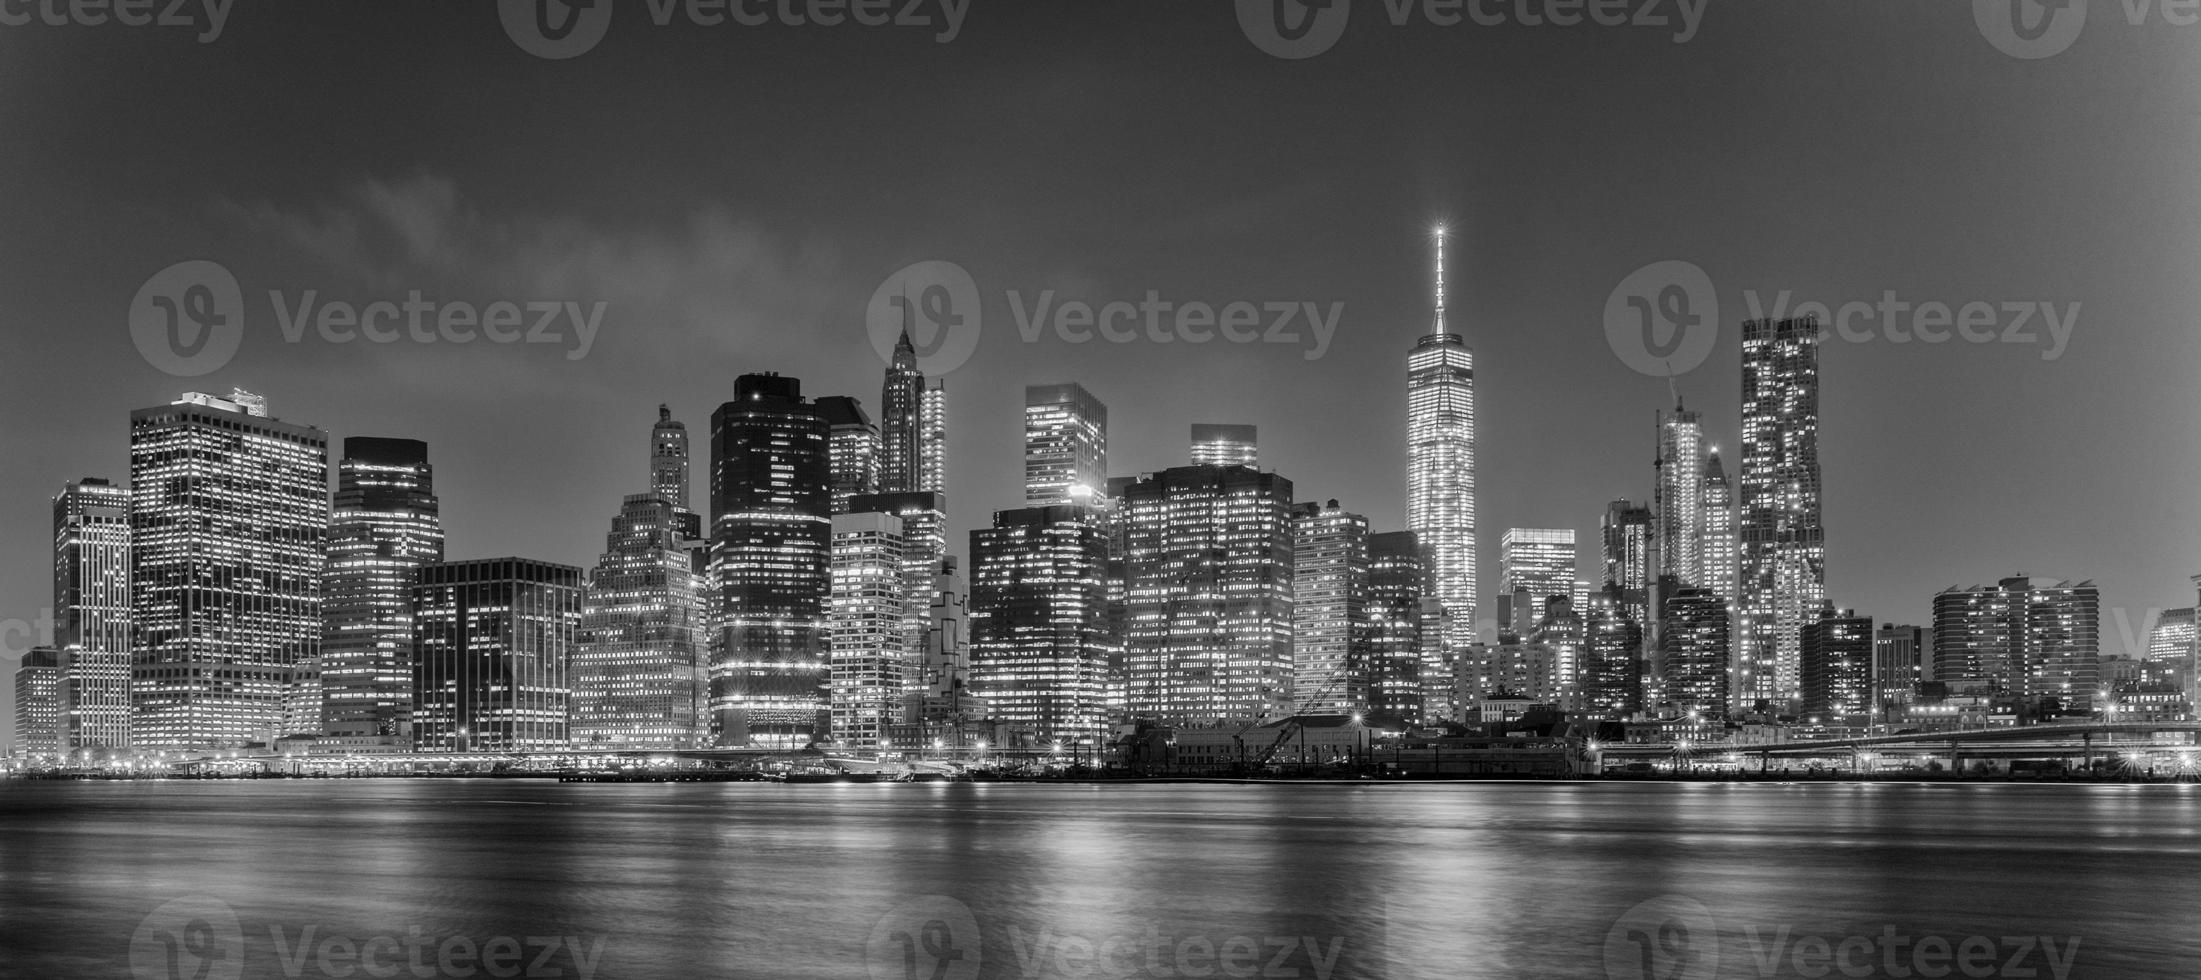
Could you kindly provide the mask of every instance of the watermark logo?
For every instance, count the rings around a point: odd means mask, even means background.
[[[500,300],[483,304],[429,299],[415,288],[404,299],[386,298],[359,304],[340,299],[324,299],[318,290],[306,289],[293,295],[277,289],[267,291],[274,319],[286,343],[301,344],[310,332],[322,342],[342,345],[364,340],[373,344],[413,343],[466,345],[479,341],[502,345],[534,344],[563,346],[567,360],[580,360],[591,351],[608,305],[606,301]],[[206,260],[188,260],[159,271],[140,286],[128,314],[132,341],[151,366],[177,377],[197,377],[227,365],[241,345],[246,315],[241,290],[235,277],[221,264]]]
[[[976,980],[983,962],[981,936],[975,915],[961,902],[948,896],[930,895],[907,900],[881,918],[870,933],[865,946],[866,975],[875,980]]]
[[[2067,49],[2077,38],[2084,26],[2087,12],[2086,0],[1973,0],[1973,18],[1980,33],[1989,43],[2011,57],[2028,60],[2050,57]]]
[[[942,376],[964,365],[975,351],[982,331],[981,299],[975,281],[960,264],[942,260],[926,260],[907,265],[880,282],[866,308],[866,326],[874,351],[890,365],[900,337],[907,331],[916,354],[918,370],[930,377]]]
[[[206,260],[187,260],[158,271],[141,285],[129,308],[129,325],[132,341],[151,366],[176,377],[197,377],[225,367],[237,352],[243,336],[244,309],[240,287],[234,276],[221,264]]]
[[[1350,15],[1350,0],[1236,0],[1236,14],[1244,35],[1264,52],[1280,59],[1295,60],[1310,58],[1326,52],[1342,37]]]
[[[1630,908],[1609,928],[1602,948],[1606,980],[1707,980],[1717,975],[1719,960],[1718,930],[1709,909],[1702,903],[1686,896],[1664,895],[1643,901]]]
[[[221,900],[199,894],[171,900],[148,915],[134,932],[129,949],[132,976],[138,980],[239,980],[243,975],[244,942],[241,926],[233,909]]]
[[[576,57],[594,48],[605,36],[611,20],[612,0],[499,0],[498,9],[503,28],[511,39],[526,52],[548,60],[561,60]]]
[[[1703,268],[1683,260],[1665,260],[1642,266],[1623,279],[1609,295],[1602,314],[1606,338],[1613,352],[1634,371],[1657,377],[1680,376],[1703,364],[1716,344],[1720,320],[1718,295]]]
[[[1695,37],[1709,0],[1525,0],[1382,0],[1380,7],[1390,27],[1405,28],[1418,19],[1433,27],[1452,28],[1467,24],[1483,27],[1573,27],[1586,24],[1607,28],[1668,28],[1674,44],[1686,43]],[[1345,30],[1352,0],[1237,0],[1236,12],[1242,33],[1260,50],[1280,59],[1297,60],[1318,56],[1334,46]]]
[[[206,44],[219,40],[234,0],[0,0],[0,26],[19,27],[37,23],[47,26],[100,26],[112,23],[128,27],[179,27],[195,29],[197,43]]]
[[[49,606],[40,610],[36,619],[28,621],[13,617],[0,620],[0,660],[12,661],[22,658],[37,647],[54,647],[54,633],[55,621],[53,611]]]
[[[950,43],[960,34],[971,0],[645,0],[649,21],[659,29],[679,23],[700,28],[780,26],[790,28],[843,26],[924,28],[932,30],[935,43]],[[499,16],[507,34],[524,51],[553,61],[574,58],[595,48],[607,33],[612,13],[612,0],[499,0]]]

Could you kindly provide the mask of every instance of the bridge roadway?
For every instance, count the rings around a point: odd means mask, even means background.
[[[2040,758],[2082,756],[2091,760],[2095,754],[2120,751],[2189,752],[2201,745],[2201,722],[2085,722],[2062,723],[1753,744],[1710,742],[1604,744],[1597,751],[1608,760],[1638,761],[1684,757],[1695,759],[1733,755],[1754,757],[1762,763],[1771,758],[1853,757],[1868,753],[1985,758]],[[2165,741],[2163,736],[2183,736],[2175,741]]]

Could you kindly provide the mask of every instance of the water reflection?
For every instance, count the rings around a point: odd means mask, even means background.
[[[225,902],[242,925],[244,976],[337,976],[364,964],[420,976],[520,976],[853,978],[1146,976],[1541,977],[1762,975],[1894,975],[1922,943],[1947,942],[1950,976],[2003,974],[2016,936],[2080,942],[2069,976],[2188,975],[2201,950],[2185,923],[2201,898],[2200,792],[2169,786],[1516,784],[1381,786],[772,785],[754,784],[565,785],[535,781],[355,781],[320,783],[9,783],[0,786],[0,975],[132,977],[132,937],[163,904],[194,894]],[[1964,941],[1991,938],[1996,972],[1967,974]],[[483,958],[500,936],[523,949],[519,960]],[[2058,966],[2036,949],[2021,964],[2048,978]],[[1887,935],[1910,944],[1888,960]]]

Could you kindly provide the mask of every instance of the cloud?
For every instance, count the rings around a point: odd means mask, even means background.
[[[780,360],[815,349],[818,330],[840,330],[853,345],[862,343],[862,312],[876,278],[851,272],[831,243],[791,240],[720,207],[698,209],[668,226],[606,226],[569,213],[490,213],[469,200],[457,183],[427,172],[400,179],[366,178],[343,189],[332,199],[303,207],[223,201],[218,211],[292,258],[303,257],[335,279],[322,290],[334,296],[353,283],[380,299],[419,290],[432,299],[605,302],[603,352],[616,360],[664,364],[716,356]]]

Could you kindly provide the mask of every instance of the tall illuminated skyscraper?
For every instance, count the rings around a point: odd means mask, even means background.
[[[319,429],[269,417],[263,399],[239,389],[226,399],[193,392],[170,404],[131,413],[132,612],[135,632],[132,673],[132,745],[144,749],[184,749],[269,741],[286,733],[286,717],[296,719],[299,698],[296,674],[318,660],[321,633],[322,585],[329,514],[327,436]],[[318,698],[311,719],[318,723]]]
[[[1659,680],[1661,697],[1679,712],[1691,714],[1706,725],[1723,725],[1730,708],[1729,666],[1731,661],[1732,631],[1725,598],[1700,587],[1685,587],[1664,598],[1659,641]]]
[[[47,766],[58,764],[66,751],[62,701],[65,669],[61,652],[51,647],[40,646],[27,651],[14,673],[13,757],[32,765]]]
[[[929,379],[921,392],[919,410],[919,448],[917,485],[909,491],[944,494],[947,462],[947,406],[943,379]]]
[[[1305,714],[1347,714],[1367,710],[1371,701],[1368,529],[1366,518],[1343,510],[1335,499],[1325,505],[1310,502],[1297,505],[1293,512],[1293,711]]]
[[[444,560],[444,536],[426,443],[409,439],[354,437],[346,438],[329,523],[328,561],[324,574],[322,649],[322,732],[351,750],[401,750],[409,735],[413,681],[412,585],[419,567]]]
[[[990,704],[995,717],[1010,729],[1028,731],[1043,742],[1102,735],[1111,721],[1106,700],[1109,660],[1106,587],[1103,577],[1108,555],[1106,532],[1083,507],[1064,504],[995,512],[991,527],[971,531],[970,619],[972,688]]]
[[[696,749],[705,745],[708,726],[703,604],[704,584],[683,544],[681,514],[672,503],[654,493],[626,496],[606,538],[605,548],[587,581],[571,665],[571,740],[574,747],[613,750]]]
[[[1368,535],[1369,591],[1368,608],[1371,687],[1370,706],[1373,712],[1395,722],[1411,725],[1422,723],[1424,702],[1422,670],[1422,608],[1426,574],[1421,550],[1411,531],[1393,531]]]
[[[1191,443],[1190,462],[1195,465],[1235,465],[1258,466],[1258,430],[1256,426],[1237,424],[1196,423],[1191,426],[1190,439]]]
[[[1735,493],[1734,487],[1724,468],[1718,451],[1715,446],[1708,453],[1699,496],[1698,579],[1694,584],[1711,590],[1727,598],[1732,606],[1737,604],[1740,561]]]
[[[883,381],[880,401],[878,490],[886,492],[944,492],[946,423],[944,385],[938,380],[928,380],[918,368],[916,352],[906,328],[899,337]]]
[[[1746,321],[1743,335],[1742,454],[1739,526],[1741,577],[1739,605],[1737,705],[1748,710],[1763,702],[1777,709],[1800,698],[1800,633],[1824,605],[1824,531],[1821,522],[1821,474],[1818,453],[1819,395],[1819,325],[1815,317]]]
[[[883,458],[879,432],[857,399],[850,396],[828,396],[816,399],[817,408],[829,426],[829,462],[833,514],[847,513],[847,499],[856,494],[876,492],[879,488],[880,468]]]
[[[130,598],[130,492],[103,479],[85,478],[65,486],[53,499],[55,643],[62,673],[60,690],[61,740],[65,749],[116,749],[130,746],[131,603]]]
[[[1025,506],[1040,507],[1066,503],[1097,507],[1107,503],[1107,407],[1076,383],[1026,386],[1025,429]]]
[[[1207,724],[1265,718],[1286,707],[1293,672],[1293,582],[1292,484],[1287,478],[1241,466],[1185,466],[1143,476],[1125,490],[1128,586],[1127,706],[1133,714],[1171,724]]]
[[[685,425],[673,419],[668,406],[660,404],[659,418],[652,431],[651,442],[651,492],[675,509],[685,512],[691,510],[690,485],[690,443]]]
[[[886,514],[899,521],[903,575],[904,625],[903,659],[907,664],[922,661],[930,645],[932,596],[943,561],[946,557],[946,495],[926,490],[853,495],[848,502],[849,514]]]
[[[1630,619],[1640,625],[1649,624],[1652,618],[1651,591],[1655,577],[1652,548],[1654,518],[1650,510],[1622,498],[1609,504],[1602,523],[1602,553],[1604,580],[1619,587],[1618,599]]]
[[[1684,409],[1678,399],[1674,411],[1659,418],[1654,499],[1655,534],[1659,574],[1672,576],[1686,584],[1711,586],[1704,581],[1703,549],[1704,526],[1703,493],[1707,465],[1706,446],[1700,413]],[[1714,588],[1724,596],[1727,591]]]
[[[1801,708],[1804,715],[1830,727],[1840,725],[1861,728],[1869,724],[1876,705],[1873,682],[1874,646],[1874,624],[1872,618],[1848,610],[1838,611],[1828,604],[1814,622],[1806,626],[1801,635]]]
[[[1437,230],[1434,318],[1431,332],[1419,340],[1408,357],[1408,524],[1427,553],[1431,597],[1437,600],[1445,621],[1443,628],[1449,658],[1476,638],[1477,568],[1475,496],[1475,384],[1472,352],[1461,336],[1449,332],[1445,321],[1444,230]]]
[[[831,510],[829,426],[814,405],[802,397],[799,380],[772,374],[748,374],[737,379],[735,397],[714,412],[712,424],[712,519],[710,557],[710,705],[720,746],[801,747],[825,735],[829,724],[826,604],[829,589]]]
[[[1621,720],[1641,709],[1643,692],[1644,632],[1640,623],[1631,618],[1630,608],[1619,584],[1608,584],[1590,595],[1584,619],[1583,662],[1581,686],[1583,710],[1593,717],[1610,720]]]
[[[831,630],[830,701],[835,741],[852,749],[875,750],[887,747],[892,726],[900,716],[913,661],[910,652],[903,521],[893,515],[869,510],[838,515],[832,521],[831,590],[828,618]]]
[[[415,640],[413,723],[416,750],[424,752],[498,752],[556,750],[569,748],[570,666],[584,601],[581,568],[516,557],[432,563],[419,568],[412,591]]]
[[[1508,528],[1501,539],[1500,569],[1501,603],[1508,615],[1502,618],[1501,628],[1525,637],[1534,630],[1546,612],[1546,601],[1553,596],[1567,596],[1572,604],[1577,591],[1577,560],[1576,535],[1574,529]]]

